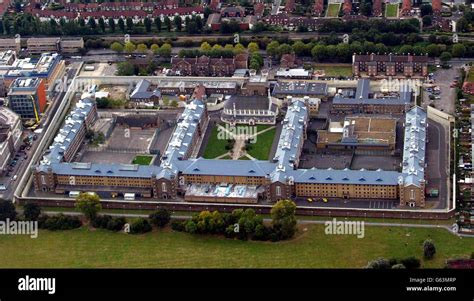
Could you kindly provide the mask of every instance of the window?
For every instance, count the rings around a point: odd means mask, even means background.
[[[412,193],[410,195],[410,199],[413,200],[415,199],[415,191],[413,189],[409,192]]]
[[[281,187],[280,186],[276,186],[276,196],[281,196]]]
[[[44,175],[41,175],[41,183],[42,185],[46,185],[46,180]]]
[[[163,182],[162,185],[162,192],[167,192],[167,186],[165,182]]]

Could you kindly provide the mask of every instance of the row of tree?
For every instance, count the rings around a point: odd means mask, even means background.
[[[152,53],[164,57],[170,57],[172,53],[172,47],[170,43],[165,43],[160,46],[155,43],[150,45],[149,48],[147,44],[143,43],[136,44],[132,42],[127,42],[123,44],[119,42],[113,42],[110,47],[111,50],[121,53],[142,53],[142,54],[151,52]]]

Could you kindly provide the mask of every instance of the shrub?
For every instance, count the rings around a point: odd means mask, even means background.
[[[378,259],[370,261],[366,267],[368,269],[389,269],[391,268],[389,260],[388,260],[384,258],[378,258]]]
[[[414,257],[408,257],[406,258],[401,260],[400,262],[408,269],[412,269],[419,268],[421,264],[419,259]]]
[[[104,215],[102,216],[96,216],[92,222],[92,226],[96,228],[100,228],[105,229],[112,231],[118,231],[122,230],[126,222],[126,219],[122,217],[113,217],[109,215]]]
[[[0,221],[4,221],[7,219],[14,220],[16,217],[16,212],[15,207],[11,201],[4,200],[0,200]]]
[[[265,241],[268,240],[271,232],[271,229],[262,224],[260,224],[256,226],[255,229],[252,239],[261,241]]]
[[[137,219],[131,223],[130,228],[130,233],[136,234],[149,232],[153,229],[147,219],[143,218],[139,218]]]
[[[38,204],[34,203],[28,203],[24,205],[24,211],[23,213],[26,220],[37,221],[38,219],[41,214],[41,209]]]
[[[406,268],[403,264],[399,263],[400,264],[396,264],[392,266],[392,269],[406,269]]]
[[[150,216],[149,217],[152,224],[158,227],[163,227],[167,225],[170,221],[171,216],[170,212],[166,209],[160,209],[150,214]]]
[[[191,233],[192,234],[196,233],[198,229],[196,223],[194,221],[190,220],[186,222],[185,226],[185,230],[187,233]]]
[[[185,230],[185,225],[186,221],[177,220],[173,220],[171,224],[171,226],[172,230],[180,232],[184,232]]]
[[[432,259],[434,256],[436,252],[436,249],[434,244],[432,240],[428,239],[424,241],[423,247],[424,251],[424,255],[425,259]]]
[[[41,215],[38,219],[38,224],[40,228],[46,229],[54,231],[59,230],[69,230],[78,228],[82,226],[81,222],[77,216],[67,216],[63,214],[60,214],[52,216]]]

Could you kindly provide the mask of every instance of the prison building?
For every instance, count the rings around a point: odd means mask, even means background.
[[[367,79],[360,79],[357,83],[356,91],[354,97],[347,96],[339,93],[334,96],[333,102],[331,108],[331,112],[336,114],[340,113],[345,114],[363,113],[370,114],[400,114],[405,112],[410,108],[412,92],[409,91],[409,87],[401,86],[398,93],[393,93],[387,96],[374,96],[370,89],[370,81]]]
[[[274,104],[268,96],[241,96],[233,95],[225,102],[223,110],[221,114],[221,120],[232,125],[241,124],[255,125],[258,124],[275,124],[278,113],[278,107]]]
[[[319,149],[328,149],[353,150],[357,153],[372,154],[392,154],[395,149],[396,143],[396,119],[391,118],[357,117],[346,117],[343,122],[329,122],[328,130],[318,130],[316,147]]]
[[[427,133],[427,112],[420,107],[416,106],[406,113],[405,124],[403,153],[402,170],[402,177],[400,177],[400,206],[405,207],[425,207],[425,188],[426,182],[425,177],[426,155]]]

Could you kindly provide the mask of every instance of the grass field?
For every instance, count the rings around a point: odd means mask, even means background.
[[[248,154],[254,158],[260,160],[268,160],[269,155],[272,145],[274,138],[275,138],[276,128],[274,128],[260,134],[256,137],[257,139],[255,144],[252,144],[252,148],[248,151]]]
[[[378,257],[397,258],[412,256],[422,259],[422,243],[427,238],[434,239],[437,250],[434,260],[421,262],[423,267],[443,268],[446,260],[453,257],[468,256],[474,249],[474,239],[460,238],[449,233],[443,229],[370,227],[366,227],[365,238],[358,240],[355,236],[325,235],[323,225],[311,225],[293,240],[277,243],[233,240],[212,236],[203,236],[174,232],[168,229],[158,230],[142,235],[131,235],[109,232],[105,230],[90,230],[84,227],[76,230],[56,232],[41,230],[37,239],[32,239],[27,236],[0,235],[0,268],[55,268],[126,267],[171,268],[175,267],[226,268],[246,267],[305,268],[353,268],[364,267],[368,261]]]
[[[332,3],[328,5],[327,12],[326,16],[329,17],[338,17],[339,12],[340,8],[341,5],[339,4]]]
[[[144,165],[150,165],[151,161],[152,163],[153,157],[151,156],[143,155],[139,155],[135,157],[132,162],[133,164]]]
[[[398,17],[398,12],[399,4],[386,4],[385,11],[385,17],[391,17],[393,18]]]
[[[333,77],[337,77],[341,76],[346,77],[351,77],[352,75],[352,66],[350,65],[344,65],[324,64],[316,64],[314,67],[315,70],[324,70],[325,76]]]
[[[226,150],[227,140],[218,139],[218,135],[219,131],[217,126],[215,126],[212,130],[205,149],[203,155],[204,158],[209,159],[213,159],[224,154],[228,152],[228,150]]]
[[[471,67],[468,73],[466,81],[469,82],[474,82],[474,67]]]

